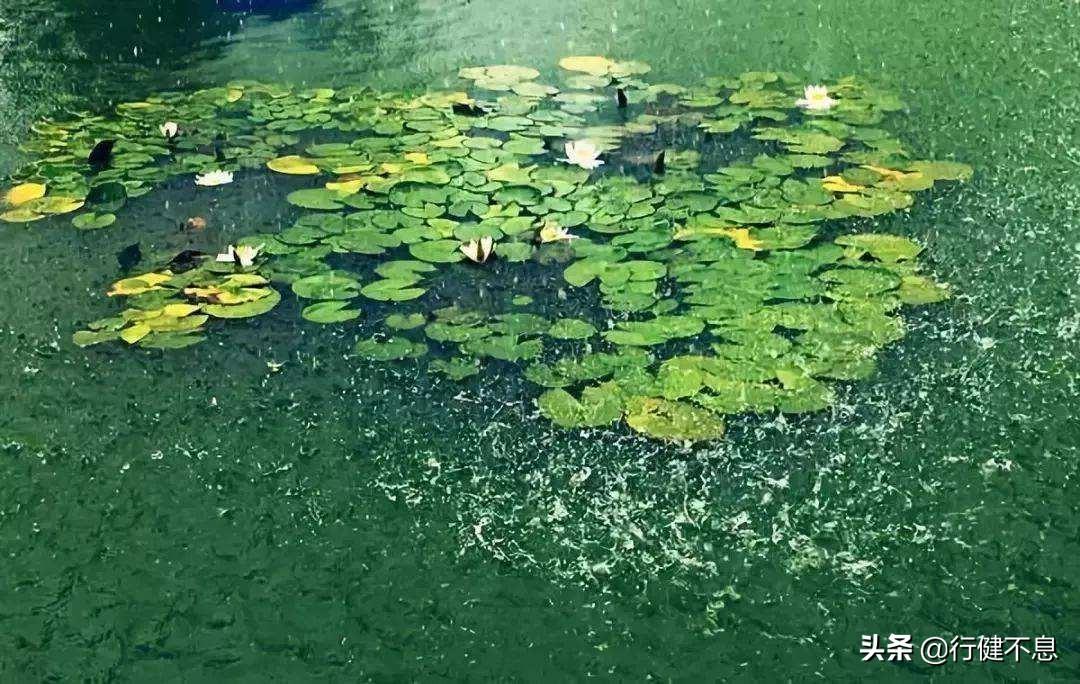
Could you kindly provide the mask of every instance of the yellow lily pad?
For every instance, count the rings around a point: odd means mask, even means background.
[[[180,318],[185,317],[199,310],[200,306],[198,305],[184,304],[171,304],[164,306],[162,311],[163,315],[173,317]]]
[[[46,185],[37,183],[22,183],[11,188],[5,195],[5,202],[10,205],[17,206],[44,196],[46,191]]]
[[[34,202],[27,207],[36,212],[44,214],[63,214],[75,211],[83,207],[85,203],[83,199],[65,196],[50,196],[48,197],[43,197],[33,201]]]
[[[11,223],[23,223],[35,221],[44,218],[44,215],[27,208],[17,208],[0,214],[0,220]]]
[[[864,186],[851,183],[837,174],[832,176],[828,176],[822,179],[822,188],[827,191],[841,193],[851,193],[858,192],[864,189]]]
[[[134,344],[149,334],[152,330],[148,324],[141,322],[126,328],[120,332],[120,337],[129,344]]]
[[[319,173],[320,169],[310,159],[296,155],[288,155],[271,160],[266,163],[267,167],[272,170],[280,173],[292,175],[314,175]]]
[[[355,179],[355,180],[335,182],[329,182],[325,184],[326,189],[340,193],[343,195],[350,195],[356,193],[366,185],[367,180],[363,179]]]
[[[172,273],[152,273],[154,272],[131,278],[124,279],[116,282],[107,294],[109,296],[127,296],[139,294],[149,291],[161,289],[160,285],[172,278]]]
[[[601,56],[570,56],[564,58],[559,61],[559,66],[566,70],[586,73],[595,76],[603,76],[609,74],[615,65],[613,61]]]

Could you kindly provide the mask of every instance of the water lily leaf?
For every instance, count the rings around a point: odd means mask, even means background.
[[[669,315],[658,316],[649,321],[637,321],[621,322],[616,325],[616,329],[605,332],[603,337],[613,344],[636,346],[650,346],[664,343],[672,339],[695,336],[704,330],[704,322],[695,317]]]
[[[348,273],[337,271],[309,276],[295,280],[292,284],[293,291],[297,296],[308,299],[327,300],[345,300],[353,298],[360,294],[360,283]]]
[[[213,317],[230,319],[239,318],[255,317],[266,313],[273,309],[281,299],[280,293],[275,289],[267,287],[265,295],[258,299],[230,305],[218,304],[207,304],[203,307],[203,311]]]
[[[479,365],[477,361],[473,359],[459,358],[446,359],[433,359],[429,365],[429,370],[445,375],[451,379],[459,382],[469,377],[479,374]]]
[[[84,200],[78,198],[58,195],[51,195],[49,196],[33,200],[25,205],[25,207],[41,214],[63,214],[78,210],[84,206]]]
[[[115,212],[125,204],[128,194],[126,187],[120,182],[104,182],[93,186],[89,191],[86,198],[86,203],[94,207],[95,211],[106,212]]]
[[[900,285],[901,279],[893,273],[884,269],[858,268],[839,268],[826,271],[820,275],[819,279],[831,284],[830,291],[834,297],[849,298],[864,298],[896,288]]]
[[[609,59],[599,56],[570,56],[560,59],[559,66],[564,69],[570,71],[582,72],[594,76],[602,76],[609,75],[615,63]]]
[[[402,242],[399,236],[392,234],[387,234],[374,230],[352,230],[336,235],[330,236],[323,241],[336,252],[376,255],[385,253],[387,249],[399,246]]]
[[[460,243],[456,240],[443,239],[445,240],[426,240],[409,246],[409,251],[412,256],[423,261],[434,263],[454,263],[462,260],[463,256],[459,250]]]
[[[323,188],[313,188],[294,191],[288,194],[286,198],[289,203],[302,208],[316,210],[333,210],[340,209],[345,206],[337,193]]]
[[[636,431],[657,439],[676,441],[707,441],[721,438],[724,433],[724,423],[722,418],[715,413],[685,402],[664,400],[660,398],[635,396],[626,400],[626,420],[628,425]]]
[[[0,214],[0,220],[11,223],[24,223],[36,221],[45,218],[45,215],[23,207],[10,210]]]
[[[530,259],[533,255],[534,249],[532,245],[524,242],[509,242],[503,241],[498,244],[498,256],[505,261],[514,262],[524,262]]]
[[[425,288],[411,287],[415,281],[411,279],[398,280],[394,279],[384,279],[374,281],[364,286],[360,291],[367,298],[379,301],[406,301],[418,298],[426,292]]]
[[[586,339],[593,336],[597,333],[597,328],[593,325],[583,320],[577,319],[564,318],[556,321],[551,325],[547,332],[549,336],[559,339]]]
[[[12,206],[17,206],[44,196],[46,192],[46,185],[38,183],[23,183],[10,188],[4,196],[4,202]]]
[[[911,275],[903,277],[897,293],[903,303],[910,305],[922,305],[940,302],[949,298],[949,291],[947,287],[936,283],[923,276]]]
[[[542,343],[538,340],[532,340],[520,341],[516,335],[491,335],[479,338],[470,339],[461,345],[462,350],[474,356],[481,357],[487,356],[505,361],[512,362],[535,358],[542,352]]]
[[[424,315],[417,313],[412,313],[408,314],[392,314],[388,316],[385,321],[385,325],[390,328],[400,330],[408,330],[417,328],[422,326],[426,323],[426,319]]]
[[[315,175],[321,171],[312,159],[295,155],[288,155],[269,160],[265,165],[270,169],[279,173],[291,175]]]
[[[973,168],[966,164],[956,162],[938,161],[916,161],[907,165],[907,170],[918,172],[935,180],[969,181],[973,175]]]
[[[423,273],[429,273],[437,271],[438,268],[429,263],[421,261],[403,260],[395,260],[381,263],[375,270],[377,274],[387,279],[404,280],[415,282],[421,279]]]
[[[94,331],[88,330],[81,330],[73,334],[72,339],[73,343],[81,347],[85,347],[119,339],[119,333],[114,330],[98,330]]]
[[[317,323],[328,324],[343,322],[356,319],[362,314],[359,310],[344,308],[348,306],[348,301],[326,301],[309,305],[302,310],[301,315],[304,319]]]
[[[117,217],[111,213],[107,213],[97,214],[93,212],[88,212],[74,217],[71,222],[75,228],[82,230],[90,230],[104,228],[113,224]]]
[[[602,426],[611,424],[621,417],[623,409],[621,394],[617,385],[609,382],[600,385],[587,387],[583,390],[580,401],[563,389],[551,389],[541,394],[537,401],[541,414],[548,418],[557,425],[565,428]]]
[[[908,238],[884,234],[859,234],[837,237],[834,243],[851,248],[851,256],[857,260],[865,254],[869,254],[880,261],[891,263],[913,259],[919,255],[923,248]]]
[[[359,341],[355,348],[357,354],[370,360],[383,362],[401,360],[408,358],[417,358],[426,354],[428,350],[427,345],[420,343],[415,343],[403,337],[392,337],[383,341],[373,338]]]

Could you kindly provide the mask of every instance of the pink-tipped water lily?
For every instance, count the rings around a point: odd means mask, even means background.
[[[475,263],[485,263],[494,251],[494,239],[490,236],[485,236],[478,240],[475,239],[463,244],[459,247],[460,251],[470,260]]]
[[[810,85],[805,87],[804,92],[804,97],[796,100],[796,105],[802,108],[813,111],[827,111],[838,102],[829,96],[827,87],[820,85]]]
[[[563,161],[580,167],[589,170],[594,169],[605,163],[603,160],[599,159],[600,151],[594,143],[588,140],[566,142],[565,146],[566,158],[560,158],[559,161]]]
[[[233,172],[224,170],[216,170],[203,174],[196,175],[195,180],[196,185],[207,187],[217,186],[227,184],[233,182]]]
[[[179,133],[179,126],[176,122],[168,121],[159,126],[159,130],[163,136],[168,140],[175,138]]]

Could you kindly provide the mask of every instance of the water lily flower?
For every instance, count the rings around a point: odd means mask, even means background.
[[[233,172],[224,170],[215,170],[204,174],[200,174],[196,175],[195,180],[196,185],[207,187],[217,186],[227,184],[233,182]]]
[[[229,263],[239,263],[240,266],[247,267],[253,265],[255,259],[261,251],[264,245],[255,246],[247,245],[236,246],[228,245],[226,252],[216,255],[216,262]]]
[[[175,138],[179,133],[179,126],[176,122],[168,121],[159,126],[159,129],[163,137],[164,137],[168,140]]]
[[[796,100],[796,105],[802,108],[813,111],[827,111],[838,102],[829,96],[827,87],[820,85],[807,85],[804,90],[804,97]]]
[[[262,249],[263,245],[256,246],[246,245],[242,245],[234,249],[235,256],[242,267],[248,267],[253,265],[255,259]]]
[[[460,251],[470,260],[475,263],[485,263],[494,251],[494,242],[492,236],[484,236],[479,241],[475,239],[463,244],[459,247]]]
[[[569,242],[580,237],[572,234],[565,228],[553,221],[546,221],[539,233],[540,243],[548,243],[560,241],[564,241]]]
[[[561,158],[558,160],[576,165],[588,170],[592,170],[603,164],[603,160],[599,159],[600,152],[594,143],[588,140],[566,142],[565,146],[566,158]]]
[[[235,249],[232,245],[228,245],[225,253],[219,253],[216,257],[216,261],[223,263],[234,263],[236,258]]]

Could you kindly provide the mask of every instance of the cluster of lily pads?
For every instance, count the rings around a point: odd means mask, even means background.
[[[852,79],[812,88],[786,74],[759,71],[691,86],[646,83],[647,64],[568,56],[556,83],[543,83],[537,70],[518,66],[469,67],[459,73],[472,90],[409,95],[359,88],[301,90],[248,82],[192,93],[169,93],[118,106],[114,116],[79,115],[70,121],[43,121],[26,147],[34,160],[17,174],[0,220],[24,222],[71,211],[77,229],[105,228],[123,203],[177,177],[208,187],[231,182],[234,172],[261,169],[314,181],[286,196],[302,213],[285,231],[248,235],[222,253],[175,260],[115,284],[108,295],[125,298],[127,309],[74,335],[80,346],[115,340],[143,347],[176,348],[198,343],[216,319],[258,316],[273,310],[286,290],[305,302],[302,316],[315,323],[342,324],[378,312],[384,329],[356,344],[358,356],[389,362],[427,357],[430,370],[461,381],[493,363],[524,364],[524,377],[543,388],[538,409],[560,427],[604,426],[623,419],[635,431],[666,440],[705,440],[722,435],[725,413],[820,410],[833,399],[830,381],[863,378],[873,371],[876,350],[904,335],[900,307],[941,301],[948,291],[919,271],[920,245],[905,237],[877,233],[841,234],[836,221],[906,210],[916,192],[972,174],[964,164],[913,159],[903,144],[881,126],[887,114],[903,107],[895,97]],[[562,273],[541,306],[519,291],[503,307],[443,302],[439,290],[449,283],[480,282],[497,272],[535,280]],[[580,294],[594,292],[594,306],[582,306]]]

